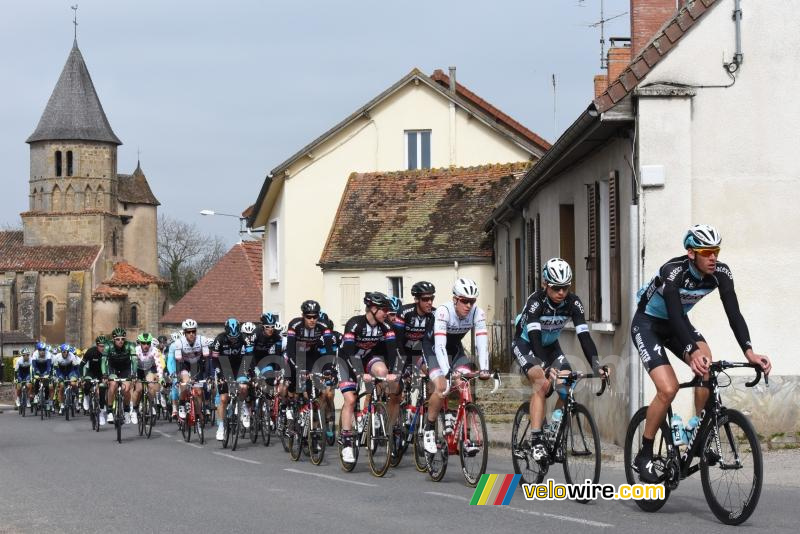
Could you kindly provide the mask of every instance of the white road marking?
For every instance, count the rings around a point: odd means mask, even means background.
[[[548,513],[508,506],[501,506],[498,508],[520,513],[560,520],[562,521],[573,522],[590,526],[605,528],[614,527],[614,525],[595,521],[587,520],[579,518]],[[465,502],[469,502],[470,499],[460,496],[438,492],[425,492],[425,494],[430,495],[448,498]]]
[[[166,437],[170,438],[174,436],[172,435],[157,429],[154,429],[154,431],[165,437]]]
[[[330,480],[368,487],[379,487],[375,484],[371,484],[347,479],[319,473],[315,473],[291,468],[287,468],[283,471],[300,474],[318,477]]]
[[[202,446],[192,443],[188,442],[184,442],[186,441],[182,439],[176,439],[177,442],[186,444],[187,445],[196,448],[203,448]]]
[[[213,452],[213,454],[225,457],[239,461],[245,462],[247,463],[260,465],[261,463],[262,462],[247,459],[220,452]]]

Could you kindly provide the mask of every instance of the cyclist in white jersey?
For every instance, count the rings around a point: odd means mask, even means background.
[[[178,409],[178,400],[173,400],[173,416],[184,418],[185,416],[183,405],[186,399],[186,392],[192,379],[199,380],[207,378],[207,368],[206,361],[210,354],[207,339],[197,334],[197,322],[188,318],[182,322],[183,335],[176,341],[175,358],[180,375],[180,409]],[[199,395],[201,390],[197,390]]]
[[[435,387],[435,391],[431,394],[424,435],[424,449],[431,454],[436,453],[436,448],[434,426],[443,402],[446,385],[446,375],[452,370],[456,372],[471,372],[473,366],[466,354],[461,340],[472,329],[475,334],[475,342],[480,370],[480,379],[485,380],[490,378],[487,330],[485,312],[475,304],[479,293],[477,284],[472,279],[460,278],[454,284],[452,302],[447,302],[436,309],[433,331],[425,335],[428,345],[432,340],[435,357],[425,357],[431,382]]]
[[[154,382],[159,381],[163,378],[164,366],[164,361],[162,353],[157,347],[156,339],[149,333],[146,332],[139,335],[137,339],[136,353],[138,361],[137,374],[138,381],[134,384],[134,390],[132,396],[132,406],[137,407],[143,391],[142,380],[149,382]],[[153,406],[159,387],[159,383],[148,383],[148,395]],[[133,424],[136,411],[134,410],[131,416]]]

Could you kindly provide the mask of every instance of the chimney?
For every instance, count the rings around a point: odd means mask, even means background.
[[[608,75],[603,74],[599,75],[594,75],[594,97],[595,99],[605,92],[608,87]]]
[[[449,75],[450,89],[451,93],[455,94],[456,92],[456,67],[454,66],[450,66],[449,69]]]
[[[631,0],[630,7],[631,26],[632,48],[631,52],[633,57],[639,54],[647,43],[651,40],[664,23],[671,18],[677,13],[678,0]]]
[[[609,85],[614,83],[625,68],[629,65],[632,58],[630,47],[625,46],[623,47],[611,47],[608,52],[607,60],[608,70],[608,77],[607,82]]]

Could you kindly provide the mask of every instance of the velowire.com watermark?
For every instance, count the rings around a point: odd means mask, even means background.
[[[523,492],[526,500],[530,501],[537,500],[595,500],[599,499],[608,500],[621,500],[664,499],[664,485],[638,484],[622,484],[618,488],[611,484],[596,484],[588,479],[582,484],[556,484],[553,479],[548,479],[544,484],[522,484]]]

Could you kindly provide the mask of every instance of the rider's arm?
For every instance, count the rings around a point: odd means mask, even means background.
[[[286,347],[286,356],[291,362],[295,362],[296,358],[296,333],[295,329],[298,328],[298,323],[295,321],[290,321],[287,328]]]
[[[128,348],[128,352],[131,360],[131,379],[134,379],[138,369],[138,363],[139,361],[136,352],[136,348],[131,343]]]
[[[449,312],[446,306],[440,306],[435,313],[435,319],[433,328],[434,346],[434,352],[442,372],[445,376],[450,370],[449,359],[446,348],[447,342],[447,326],[449,319]]]
[[[339,356],[342,358],[353,368],[351,359],[355,351],[355,332],[357,328],[356,316],[347,322],[342,337],[342,344],[339,350]]]
[[[108,348],[103,354],[101,357],[101,374],[103,375],[107,375],[108,373]]]
[[[325,350],[327,355],[333,354],[333,339],[332,330],[328,327],[327,322],[324,327],[323,336],[323,341]]]
[[[718,263],[715,274],[718,281],[721,300],[731,328],[737,341],[744,352],[752,348],[750,339],[749,330],[740,310],[737,296],[735,292],[734,285],[731,273],[727,266],[722,265]]]
[[[474,328],[476,349],[478,357],[479,367],[481,371],[488,371],[489,367],[488,339],[485,313],[479,306],[475,311],[473,329]]]
[[[691,332],[689,331],[688,322],[684,320],[684,313],[679,291],[679,285],[680,281],[676,282],[675,269],[672,272],[662,273],[661,277],[664,282],[662,293],[666,308],[670,329],[684,349],[686,353],[691,354],[696,351],[698,347]]]
[[[579,298],[574,295],[574,300],[571,306],[571,318],[585,357],[590,366],[595,374],[600,370],[597,348],[591,337],[588,324],[586,322],[584,314],[584,308]]]
[[[392,373],[396,371],[396,366],[399,359],[397,349],[396,337],[394,329],[390,325],[383,323],[382,327],[384,330],[384,340],[386,351],[386,365],[389,372]]]

